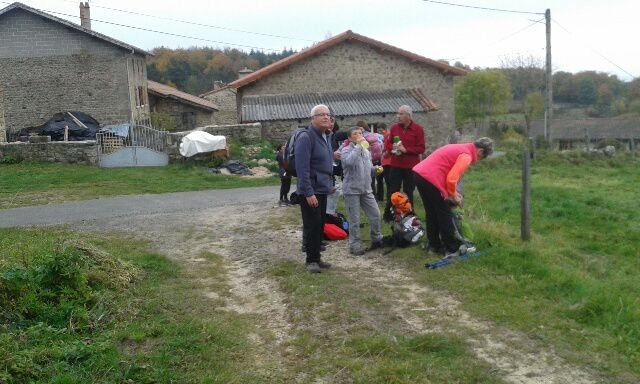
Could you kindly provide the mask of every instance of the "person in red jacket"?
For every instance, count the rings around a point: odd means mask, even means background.
[[[412,120],[412,110],[407,104],[399,107],[397,116],[399,121],[391,127],[389,134],[389,140],[385,140],[384,146],[386,155],[391,155],[391,159],[389,163],[389,185],[387,193],[387,201],[383,217],[386,221],[390,221],[390,197],[394,192],[398,192],[402,188],[403,192],[408,196],[413,206],[413,192],[415,187],[411,170],[414,166],[420,162],[420,157],[425,150],[424,128]]]
[[[439,148],[422,161],[413,167],[414,180],[424,205],[426,217],[426,227],[428,243],[427,252],[437,254],[449,254],[457,251],[461,245],[461,241],[455,237],[454,217],[451,209],[452,205],[460,206],[464,197],[457,191],[458,181],[471,163],[485,158],[493,152],[493,141],[489,138],[478,138],[474,143],[460,144],[450,144]]]

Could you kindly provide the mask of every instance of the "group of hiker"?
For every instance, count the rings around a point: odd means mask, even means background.
[[[425,148],[424,129],[412,119],[412,109],[408,105],[399,106],[396,123],[389,129],[383,124],[376,125],[376,132],[369,132],[367,124],[359,124],[344,131],[338,131],[334,116],[326,105],[321,104],[313,107],[310,114],[311,124],[294,132],[287,145],[279,145],[277,155],[281,179],[280,204],[289,204],[288,196],[292,176],[297,177],[296,197],[300,205],[303,227],[303,250],[306,255],[306,269],[312,273],[318,273],[332,266],[322,259],[321,253],[326,247],[323,241],[326,214],[334,215],[338,197],[342,192],[348,219],[348,237],[349,253],[362,256],[365,252],[386,246],[381,230],[382,221],[399,221],[393,225],[407,231],[422,223],[414,216],[407,217],[412,210],[414,189],[417,188],[425,209],[427,242],[425,248],[429,254],[444,256],[457,252],[463,241],[457,231],[451,207],[462,205],[463,196],[457,191],[457,183],[469,165],[490,155],[493,149],[493,141],[484,137],[467,144],[449,144],[439,148],[423,159]],[[367,216],[370,227],[370,245],[365,248],[360,236],[360,210]],[[386,205],[381,216],[376,197],[380,200],[386,196]],[[409,237],[416,240],[422,232],[415,235],[409,231]],[[409,212],[404,212],[400,205],[408,208]]]

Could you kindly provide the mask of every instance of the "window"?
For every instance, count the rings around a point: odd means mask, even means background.
[[[183,128],[190,129],[195,128],[196,126],[196,116],[195,112],[183,112],[182,115],[182,122]]]
[[[141,107],[147,104],[147,100],[146,93],[144,87],[140,86],[136,86],[136,105],[137,107]]]

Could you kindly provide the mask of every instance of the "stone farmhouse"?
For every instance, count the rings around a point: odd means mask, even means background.
[[[178,124],[178,130],[189,130],[197,127],[201,127],[214,124],[214,117],[215,113],[218,109],[217,105],[211,101],[178,90],[170,86],[149,80],[147,80],[148,86],[149,104],[151,113],[160,113],[165,114],[173,119]]]
[[[149,53],[143,50],[91,30],[88,3],[80,3],[81,25],[64,20],[17,2],[0,10],[0,117],[0,127],[4,126],[9,137],[23,128],[40,126],[47,121],[56,113],[66,111],[80,111],[90,115],[103,125],[127,122],[149,123],[149,104],[145,58]]]
[[[425,127],[426,142],[432,148],[446,143],[455,126],[454,100],[453,89],[454,77],[464,75],[467,71],[401,49],[350,31],[346,31],[259,70],[245,75],[224,87],[205,93],[201,97],[211,100],[220,106],[220,115],[230,119],[221,123],[241,123],[260,122],[263,128],[262,137],[273,140],[284,140],[295,127],[309,125],[309,110],[317,103],[327,104],[336,116],[338,125],[342,128],[353,126],[359,120],[365,120],[371,127],[380,122],[395,123],[397,107],[404,104],[410,105],[414,112],[414,120]]]

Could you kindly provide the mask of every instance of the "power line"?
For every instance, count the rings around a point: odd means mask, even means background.
[[[421,1],[432,3],[443,5],[453,6],[467,8],[484,10],[491,11],[524,14],[529,14],[544,15],[544,13],[536,12],[523,11],[515,10],[501,9],[485,7],[474,6],[462,4],[458,4],[440,1],[430,0],[423,0]]]
[[[112,11],[141,16],[182,23],[210,28],[255,35],[302,41],[313,42],[317,42],[313,40],[296,37],[272,34],[257,32],[242,30],[208,24],[199,23],[195,22],[165,17],[148,14],[132,11],[98,5],[92,2],[91,1],[90,6],[96,8],[100,8]],[[74,0],[58,0],[63,2],[78,3]]]
[[[636,77],[617,64],[595,49],[590,46],[585,44],[581,41],[582,44],[598,55],[602,58],[622,71],[628,75],[633,79],[637,78]],[[575,38],[573,34],[566,28],[560,24],[557,20],[553,19],[552,20],[553,22],[566,32],[566,33]]]
[[[500,43],[518,34],[523,32],[528,29],[544,20],[544,18],[541,18],[543,19],[533,21],[533,22],[522,28],[490,44],[485,45],[485,47],[492,46]],[[463,56],[450,59],[446,59],[452,61],[471,56],[472,55],[467,55]]]
[[[176,37],[185,38],[219,44],[242,47],[247,48],[272,51],[280,53],[281,49],[276,49],[260,47],[255,46],[232,43],[221,41],[214,40],[192,36],[184,35],[161,31],[139,27],[107,21],[95,19],[91,18],[91,22],[98,22],[117,26],[139,30],[167,35]],[[60,12],[41,9],[39,9],[40,11],[70,17],[76,17],[76,16]],[[13,4],[4,1],[0,1],[0,3],[9,4]]]

